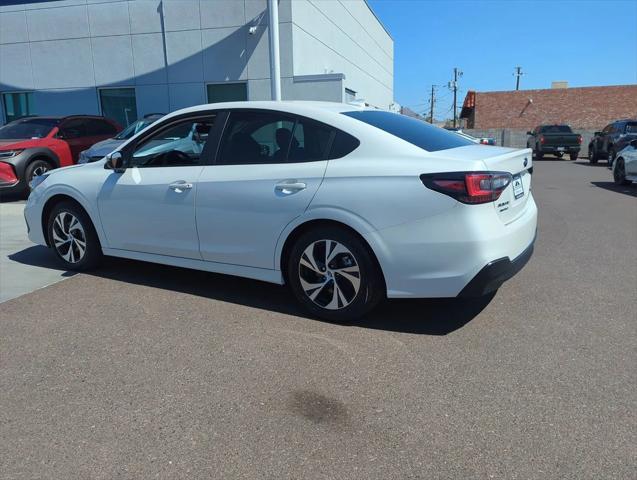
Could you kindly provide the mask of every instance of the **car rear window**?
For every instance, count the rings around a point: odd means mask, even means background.
[[[541,133],[572,133],[572,132],[571,128],[567,125],[552,125],[548,126],[542,126],[540,130]]]
[[[454,133],[413,118],[390,112],[370,110],[365,110],[361,111],[355,111],[343,112],[343,114],[373,126],[404,140],[425,150],[430,152],[466,146],[475,144],[470,140],[462,137]]]
[[[625,129],[625,133],[629,133],[632,134],[637,133],[637,122],[629,122],[628,124],[627,122]]]

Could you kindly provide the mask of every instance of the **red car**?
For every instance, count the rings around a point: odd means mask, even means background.
[[[77,164],[79,153],[100,141],[112,137],[122,129],[118,124],[104,117],[83,115],[62,117],[27,117],[12,122],[0,128],[0,193],[23,193],[28,191],[30,181],[35,177],[51,169]]]

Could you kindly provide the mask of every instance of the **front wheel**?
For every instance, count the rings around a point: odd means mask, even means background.
[[[597,164],[598,160],[597,154],[594,148],[591,148],[589,145],[589,153],[588,155],[590,164]]]
[[[542,160],[543,156],[543,153],[538,150],[536,150],[535,155],[537,160]]]
[[[30,191],[30,182],[38,176],[45,174],[48,171],[52,169],[51,164],[44,160],[35,160],[29,163],[25,171],[25,180],[27,184],[27,191]]]
[[[613,162],[616,154],[614,149],[612,148],[610,148],[608,153],[607,160],[609,166],[612,167]]]
[[[613,175],[615,184],[622,186],[631,183],[626,177],[625,166],[623,158],[616,159],[617,164],[615,166],[613,170]]]
[[[317,317],[331,321],[344,322],[358,319],[375,307],[385,297],[385,288],[381,273],[369,249],[359,237],[348,230],[336,227],[315,228],[302,235],[292,247],[287,264],[286,277],[289,285],[296,298],[309,312]]]
[[[63,201],[54,206],[47,221],[49,243],[64,266],[68,270],[84,271],[96,267],[102,259],[102,251],[100,243],[92,223],[88,215],[79,205],[69,201]]]

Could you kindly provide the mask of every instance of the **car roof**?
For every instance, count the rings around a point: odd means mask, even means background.
[[[89,115],[79,114],[77,115],[58,116],[48,115],[31,115],[19,118],[15,120],[17,122],[44,119],[42,120],[53,120],[62,121],[70,119],[79,118],[106,120],[106,121],[113,122],[106,117],[97,115]]]
[[[363,110],[367,109],[372,110],[376,110],[366,107],[360,107],[356,105],[335,102],[315,101],[237,101],[233,102],[224,102],[205,104],[189,107],[171,113],[166,117],[171,116],[180,115],[213,109],[217,110],[232,109],[259,109],[276,110],[285,112],[301,114],[304,112],[328,112],[339,113],[347,111]]]

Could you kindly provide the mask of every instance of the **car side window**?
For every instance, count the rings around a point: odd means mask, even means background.
[[[88,136],[96,136],[115,135],[117,132],[116,128],[110,123],[108,121],[100,119],[87,119],[86,122],[86,130]]]
[[[217,163],[226,165],[292,163],[328,160],[336,129],[310,119],[278,112],[264,111],[236,111],[231,113],[222,139]]]
[[[606,134],[611,133],[612,129],[612,124],[608,125],[602,130],[603,135],[604,134]]]
[[[206,116],[176,122],[159,129],[137,145],[130,158],[128,166],[136,167],[194,166],[202,163],[202,154],[215,120],[215,116]]]
[[[235,111],[230,114],[222,139],[217,163],[228,165],[282,163],[286,161],[291,142],[294,125],[293,117],[275,112],[259,111]]]
[[[64,122],[60,125],[59,130],[59,134],[61,138],[66,139],[72,139],[79,138],[87,136],[86,124],[84,119],[72,119]]]
[[[306,119],[301,118],[295,124],[292,142],[289,148],[288,158],[288,162],[301,162],[327,160],[334,135],[334,129],[316,122]]]

